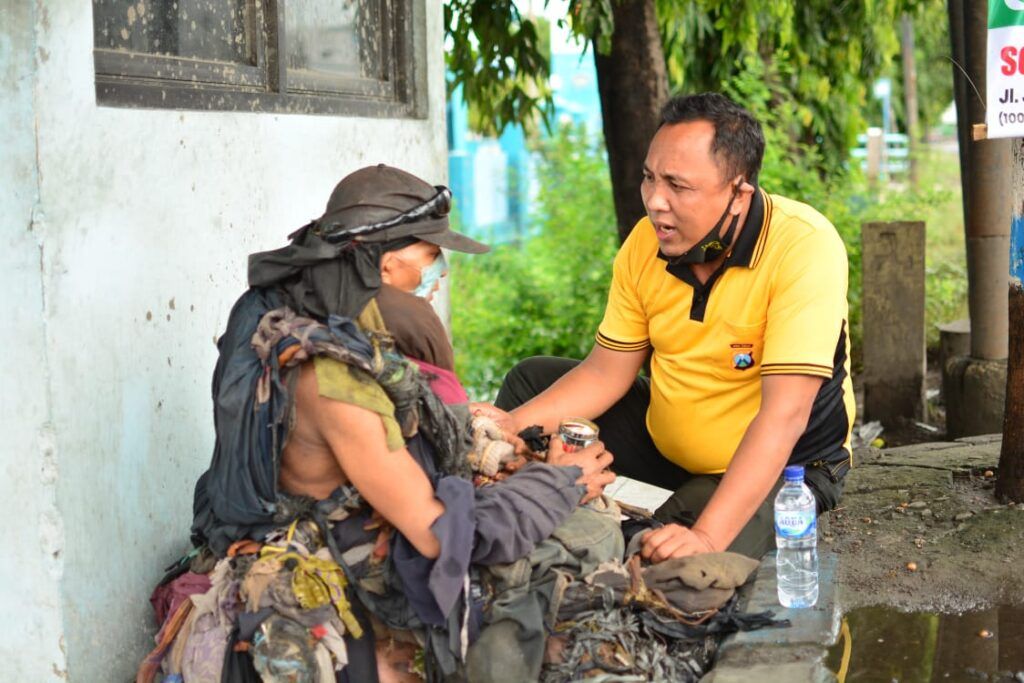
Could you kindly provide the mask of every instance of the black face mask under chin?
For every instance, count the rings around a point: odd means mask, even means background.
[[[672,265],[681,264],[700,264],[712,262],[721,257],[731,245],[740,215],[734,215],[725,234],[719,237],[719,232],[727,217],[737,193],[735,188],[723,213],[712,229],[698,242],[687,251],[669,260]]]

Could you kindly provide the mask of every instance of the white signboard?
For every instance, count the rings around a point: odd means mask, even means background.
[[[1024,137],[1024,0],[989,0],[988,37],[988,54],[986,78],[987,88],[987,103],[986,110],[987,138]]]

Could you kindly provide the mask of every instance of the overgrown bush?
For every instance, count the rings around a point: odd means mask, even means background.
[[[506,373],[517,361],[536,354],[581,358],[589,352],[604,309],[612,262],[618,247],[608,171],[602,141],[581,128],[566,127],[539,143],[538,192],[532,218],[533,234],[523,245],[504,244],[481,256],[453,255],[451,304],[453,333],[458,373],[474,398],[492,398]]]

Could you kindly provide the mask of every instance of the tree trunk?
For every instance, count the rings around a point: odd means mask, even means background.
[[[595,48],[594,53],[617,225],[620,241],[624,241],[634,225],[645,213],[640,193],[643,165],[649,144],[657,128],[660,110],[667,98],[667,74],[654,0],[623,0],[614,4],[614,30],[609,54],[603,55]]]
[[[957,117],[957,130],[962,196],[962,206],[963,224],[967,225],[967,211],[969,192],[969,162],[968,147],[970,143],[970,125],[967,107],[967,95],[969,88],[963,69],[966,62],[964,42],[964,0],[948,0],[947,5],[949,19],[955,106]]]
[[[1024,283],[1024,188],[1024,141],[1018,140],[1014,142],[1015,152],[1013,178],[1014,197],[1012,206],[1009,301],[1010,345],[1008,363],[1003,436],[996,493],[999,498],[1016,502],[1024,502]]]
[[[910,183],[913,188],[917,188],[919,138],[917,84],[917,75],[914,48],[914,30],[913,21],[909,15],[904,13],[901,19],[901,51],[903,70],[903,88],[907,131],[909,146],[909,159]]]
[[[969,176],[968,181],[966,239],[968,263],[968,301],[971,324],[971,356],[978,359],[1001,360],[1007,358],[1008,326],[1006,298],[1009,248],[1011,147],[1008,138],[967,142]],[[969,129],[971,125],[985,122],[984,94],[986,90],[988,3],[968,0],[964,2],[964,41],[967,73],[974,85],[967,93],[967,120],[957,123]]]

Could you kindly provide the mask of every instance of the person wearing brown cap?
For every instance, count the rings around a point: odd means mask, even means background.
[[[293,233],[286,247],[249,256],[249,290],[236,302],[218,346],[220,354],[213,381],[216,442],[211,465],[196,484],[192,538],[197,548],[164,579],[173,586],[181,574],[208,574],[216,599],[203,603],[224,623],[235,625],[223,651],[225,668],[273,674],[286,658],[291,671],[321,671],[330,663],[347,680],[372,681],[394,673],[374,644],[374,633],[418,632],[428,665],[445,676],[459,675],[470,643],[480,631],[478,590],[472,584],[471,566],[502,564],[523,558],[614,478],[607,469],[613,457],[598,444],[568,455],[554,446],[546,463],[529,463],[498,484],[474,489],[468,454],[473,445],[468,409],[445,399],[432,381],[440,370],[451,369],[451,351],[439,320],[426,301],[444,270],[442,248],[481,254],[488,247],[449,229],[450,192],[396,168],[381,165],[354,171],[337,185],[322,216]],[[186,617],[169,613],[166,624],[181,627],[183,639],[203,637]],[[161,642],[173,652],[192,651],[189,643],[171,645],[176,635],[164,628]]]

